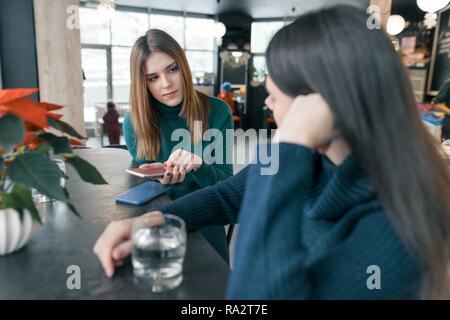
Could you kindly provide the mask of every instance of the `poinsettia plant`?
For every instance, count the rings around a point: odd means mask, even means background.
[[[52,199],[64,202],[75,214],[80,215],[72,203],[66,188],[60,184],[61,178],[68,178],[51,159],[55,157],[61,158],[75,169],[83,180],[95,184],[103,184],[107,183],[94,166],[73,153],[72,146],[77,145],[83,145],[80,140],[86,139],[67,123],[61,120],[62,115],[52,112],[62,108],[62,106],[41,102],[36,102],[28,97],[38,91],[38,89],[9,89],[0,91],[0,209],[9,208],[16,209],[22,218],[25,209],[29,212],[34,220],[41,222],[40,217],[32,198],[32,188]]]

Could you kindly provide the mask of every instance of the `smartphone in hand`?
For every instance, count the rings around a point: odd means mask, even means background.
[[[139,177],[144,178],[159,179],[163,177],[166,171],[167,170],[171,171],[171,168],[159,163],[155,163],[145,168],[135,168],[127,169],[126,172],[130,174],[135,175]]]

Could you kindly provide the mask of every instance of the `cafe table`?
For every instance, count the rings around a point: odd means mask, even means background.
[[[187,238],[187,249],[184,264],[182,284],[177,288],[163,293],[153,293],[145,283],[138,281],[134,275],[130,257],[126,259],[124,265],[116,270],[114,277],[108,278],[105,274],[98,259],[92,251],[94,244],[109,222],[114,220],[138,216],[171,201],[165,194],[142,206],[134,206],[118,204],[114,201],[117,195],[146,181],[126,173],[125,170],[135,166],[127,150],[112,148],[101,149],[81,149],[74,151],[95,166],[107,181],[108,185],[95,185],[84,182],[70,165],[66,164],[68,177],[67,186],[72,202],[81,214],[81,218],[77,217],[62,203],[57,201],[38,204],[38,208],[45,218],[45,222],[40,226],[25,247],[14,253],[0,257],[0,299],[162,299],[224,299],[229,272],[229,266],[198,231],[189,232]]]

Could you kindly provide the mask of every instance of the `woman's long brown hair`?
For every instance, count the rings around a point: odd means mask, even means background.
[[[379,198],[390,220],[406,246],[414,254],[423,272],[422,298],[450,298],[450,283],[448,275],[450,239],[450,170],[433,139],[420,120],[409,78],[404,67],[389,38],[382,29],[371,30],[366,25],[368,17],[364,12],[352,7],[342,5],[307,14],[280,30],[274,37],[268,47],[266,55],[269,72],[273,80],[281,90],[291,96],[319,92],[329,104],[335,117],[336,125],[373,182]]]
[[[208,97],[204,94],[195,90],[192,81],[192,76],[187,59],[182,48],[172,37],[162,30],[155,29],[151,29],[143,36],[139,37],[132,48],[130,62],[131,83],[130,94],[130,107],[131,119],[136,136],[137,158],[151,161],[156,159],[160,151],[160,120],[158,114],[152,106],[149,98],[150,94],[147,87],[147,83],[145,71],[145,60],[154,52],[162,52],[167,54],[173,58],[180,69],[182,79],[183,93],[184,97],[182,103],[180,116],[185,119],[194,144],[201,140],[203,133],[207,130],[210,105]],[[202,132],[195,128],[195,121],[201,121],[202,125]]]

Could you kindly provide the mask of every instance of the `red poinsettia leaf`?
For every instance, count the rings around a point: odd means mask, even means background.
[[[53,113],[47,112],[47,116],[57,120],[61,119],[63,116],[64,115]]]
[[[25,123],[25,127],[26,131],[31,131],[33,132],[38,131],[42,131],[42,128],[33,124],[26,122]]]
[[[84,144],[79,141],[75,139],[69,139],[70,145],[80,146],[84,146]]]
[[[35,125],[41,128],[44,128],[48,126],[47,115],[47,111],[37,105],[37,103],[30,99],[22,98],[11,101],[6,104],[0,105],[0,112],[12,113],[19,117],[24,121]]]
[[[63,106],[55,104],[44,102],[40,102],[39,105],[44,108],[48,111],[52,111],[62,109],[63,107]]]
[[[32,132],[27,131],[25,134],[25,137],[23,143],[22,141],[22,145],[39,144],[40,141],[38,137]]]
[[[21,89],[8,89],[0,90],[0,104],[4,104],[11,101],[28,96],[40,90],[37,88],[23,88]]]

